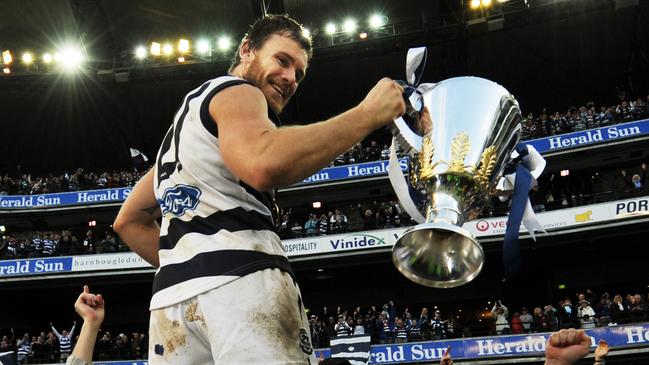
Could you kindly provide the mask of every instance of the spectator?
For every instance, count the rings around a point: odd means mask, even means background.
[[[309,220],[305,223],[304,228],[306,235],[307,236],[312,237],[310,236],[315,236],[318,232],[318,222],[317,218],[315,214],[311,213],[309,216]]]
[[[623,169],[620,171],[623,177],[626,184],[635,192],[640,192],[645,186],[647,176],[646,173],[646,164],[642,162],[641,168],[642,172],[642,176],[635,174],[629,180],[627,177],[626,171]]]
[[[293,225],[291,228],[291,233],[292,237],[298,238],[303,237],[304,230],[302,225],[298,222],[296,220],[293,224]]]
[[[79,365],[90,364],[92,361],[95,344],[100,325],[103,321],[105,313],[104,301],[101,294],[91,294],[87,285],[85,285],[74,306],[76,312],[81,316],[84,321],[79,338],[72,354],[67,358],[66,365]]]
[[[393,343],[393,325],[389,322],[386,313],[381,313],[378,317],[377,324],[379,336],[379,343],[384,344]]]
[[[95,242],[94,235],[92,231],[93,230],[87,230],[86,235],[83,241],[83,246],[85,253],[90,254],[94,254],[95,252]]]
[[[98,253],[113,253],[118,252],[118,245],[115,238],[110,232],[106,232],[105,237],[100,243],[98,249]]]
[[[352,329],[345,320],[344,316],[342,314],[338,316],[338,323],[336,324],[334,328],[337,337],[338,336],[348,336],[352,330]]]
[[[430,340],[432,337],[430,322],[431,321],[429,316],[428,315],[428,309],[424,307],[421,311],[420,316],[418,319],[417,324],[418,322],[418,327],[420,328],[423,340]]]
[[[533,317],[528,311],[526,307],[521,308],[521,313],[520,318],[521,322],[524,332],[528,333],[531,332],[531,324],[533,321]]]
[[[578,310],[578,317],[581,323],[581,328],[588,329],[595,327],[595,312],[590,305],[590,302],[584,299],[579,302],[580,306]]]
[[[360,317],[356,319],[356,323],[353,330],[353,335],[361,335],[365,334],[365,327],[363,321],[364,320]]]
[[[17,347],[17,362],[20,364],[26,364],[28,360],[28,356],[32,353],[32,342],[28,333],[25,333],[22,339],[18,340],[16,345]]]
[[[404,322],[401,318],[399,318],[395,321],[396,323],[395,329],[396,337],[396,342],[399,343],[403,343],[407,342],[408,337],[408,333]]]
[[[532,332],[536,333],[545,331],[548,329],[548,325],[544,316],[543,313],[542,309],[539,307],[535,307],[534,310],[534,314],[532,319],[531,328],[530,326],[531,332]]]
[[[72,351],[72,340],[76,326],[76,321],[74,321],[70,332],[63,330],[61,334],[57,331],[52,322],[49,323],[50,327],[54,333],[57,338],[59,343],[60,355],[60,360],[65,362],[70,355]]]
[[[511,329],[513,334],[520,334],[524,333],[524,329],[522,325],[522,322],[520,318],[520,314],[518,312],[514,312],[512,316],[511,323]]]
[[[502,304],[500,300],[497,300],[494,305],[491,311],[494,315],[496,319],[496,332],[498,335],[507,334],[511,333],[511,330],[508,319],[508,311],[507,307]]]
[[[613,302],[611,306],[611,314],[612,320],[614,324],[622,324],[627,323],[629,317],[628,314],[629,310],[628,306],[624,302],[620,294],[614,296]]]
[[[440,310],[436,310],[432,319],[430,323],[433,336],[433,340],[441,340],[446,338],[447,330],[447,323],[441,318],[441,314]]]
[[[566,298],[561,304],[558,312],[559,316],[560,325],[562,329],[571,328],[577,328],[577,311],[572,304],[570,298]]]
[[[595,310],[597,318],[598,323],[600,327],[607,326],[611,321],[611,302],[607,293],[602,295],[600,301],[596,306]]]
[[[334,233],[340,233],[344,232],[347,226],[348,220],[346,215],[339,209],[335,209],[335,213],[332,216],[330,220],[331,226],[331,231]]]
[[[318,227],[318,234],[320,235],[324,235],[328,234],[329,230],[329,219],[326,214],[322,214],[320,217]]]

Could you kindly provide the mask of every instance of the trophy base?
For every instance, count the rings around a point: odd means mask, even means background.
[[[397,241],[394,247],[392,256],[394,264],[401,273],[412,281],[425,286],[437,288],[453,288],[469,282],[475,278],[481,271],[484,261],[484,251],[472,234],[460,227],[442,222],[420,224],[406,231]]]

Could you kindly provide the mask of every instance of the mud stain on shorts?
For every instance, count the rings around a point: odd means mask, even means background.
[[[198,303],[194,300],[192,300],[187,306],[184,316],[186,321],[189,322],[200,321],[202,325],[202,326],[206,327],[206,324],[202,314],[198,308]]]
[[[251,313],[251,322],[256,324],[256,328],[260,335],[265,336],[270,344],[274,344],[275,351],[285,354],[294,354],[300,350],[300,330],[302,326],[300,315],[300,311],[297,302],[297,292],[295,287],[288,282],[283,280],[269,294],[268,301]]]
[[[187,335],[177,320],[170,321],[163,311],[157,311],[157,328],[159,335],[163,341],[165,357],[168,354],[173,354],[177,349],[186,345]]]

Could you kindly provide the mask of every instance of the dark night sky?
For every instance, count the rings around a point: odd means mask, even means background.
[[[646,37],[649,33],[646,7],[617,10],[611,9],[533,23],[499,31],[470,34],[444,42],[437,41],[434,34],[422,34],[415,45],[428,45],[429,54],[424,81],[434,82],[454,76],[469,75],[485,77],[503,85],[517,97],[524,113],[538,112],[545,106],[552,112],[593,100],[597,104],[614,104],[617,100],[618,90],[630,90],[630,94],[648,94],[647,60],[636,50],[647,47]],[[117,83],[89,75],[68,76],[64,75],[24,79],[0,80],[1,117],[0,126],[2,134],[0,171],[15,171],[16,164],[21,164],[24,171],[40,172],[57,171],[79,167],[94,170],[129,167],[128,147],[136,147],[153,159],[183,95],[206,80],[225,72],[225,67],[217,65],[210,72]],[[359,102],[372,85],[382,77],[402,78],[406,51],[411,44],[390,44],[378,49],[362,50],[360,45],[352,53],[349,48],[329,49],[319,58],[317,48],[306,78],[283,116],[284,121],[302,123],[324,119],[341,112]],[[414,10],[412,4],[400,9],[387,0],[382,7],[402,18]],[[129,17],[116,18],[116,9],[129,5],[118,1],[115,9],[107,8],[114,27],[123,26]],[[144,19],[150,11],[148,1],[135,8]],[[306,13],[297,1],[287,1],[287,8],[294,7],[296,13]],[[115,36],[117,43],[125,42],[125,30]],[[234,16],[240,30],[247,22]],[[307,24],[316,20],[305,15]]]

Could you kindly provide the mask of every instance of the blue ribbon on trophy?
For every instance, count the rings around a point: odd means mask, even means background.
[[[406,113],[390,126],[393,135],[388,170],[390,181],[403,208],[418,224],[404,232],[393,248],[393,261],[398,270],[410,279],[423,285],[441,288],[455,287],[473,280],[482,269],[484,258],[483,248],[471,233],[461,227],[464,222],[476,218],[491,197],[513,190],[512,205],[503,252],[506,273],[514,273],[520,270],[520,249],[517,241],[521,221],[535,239],[534,230],[543,230],[535,217],[527,196],[545,166],[545,161],[533,147],[526,144],[515,150],[520,138],[521,115],[517,100],[504,88],[491,81],[476,77],[458,77],[435,83],[420,83],[426,59],[426,47],[409,49],[406,62],[406,82],[402,81],[407,108]],[[409,178],[407,182],[399,166],[396,151],[397,144],[409,158]],[[428,107],[432,120],[432,131],[424,131],[418,118],[424,106]]]

